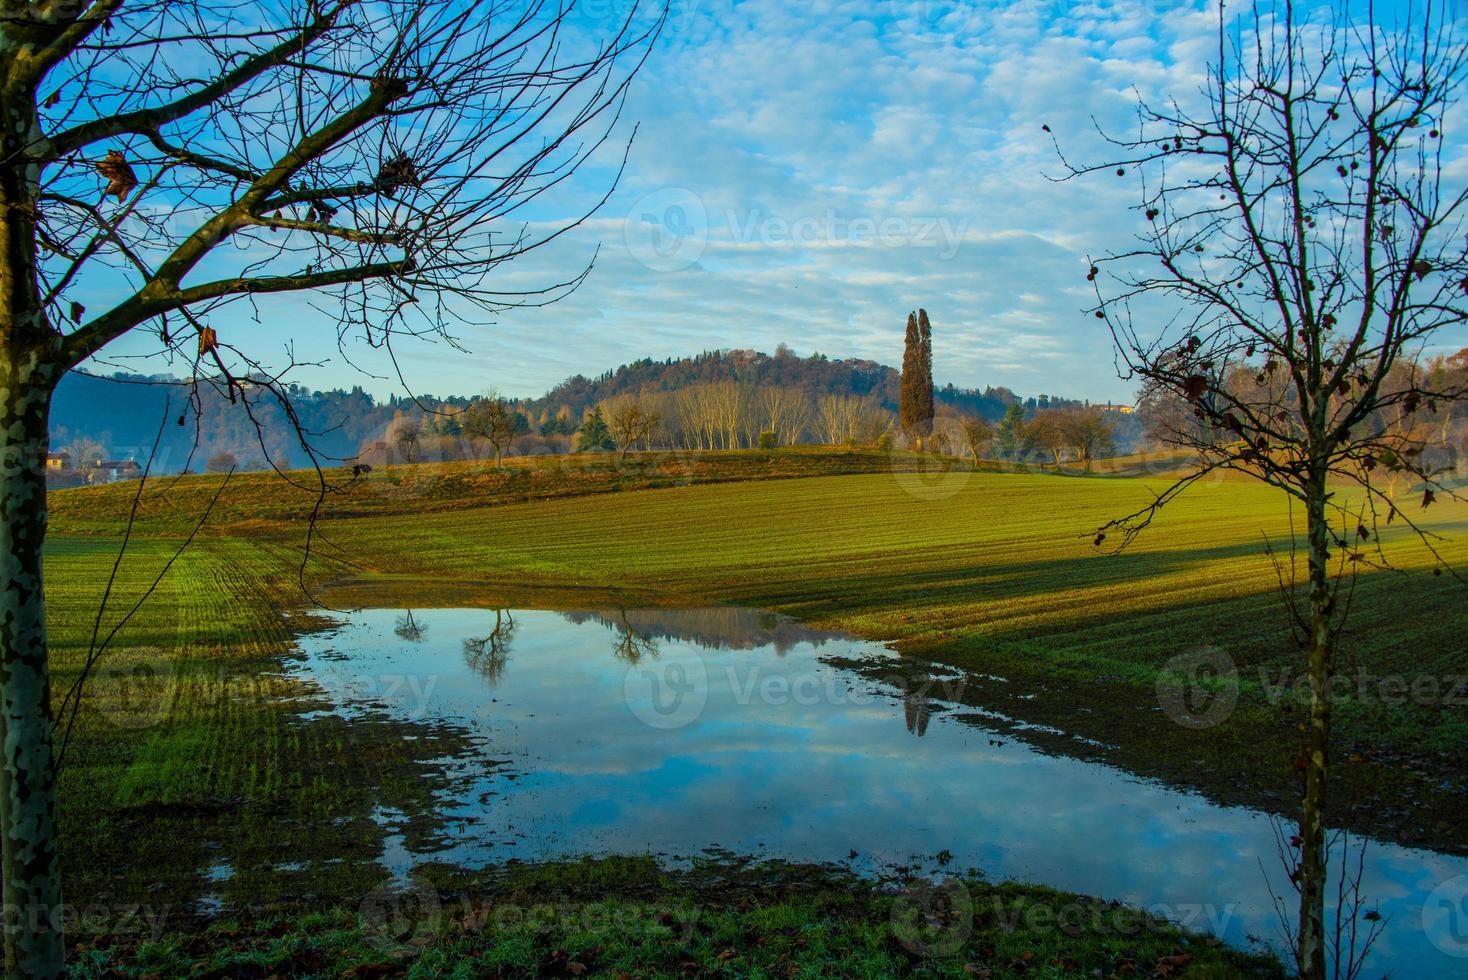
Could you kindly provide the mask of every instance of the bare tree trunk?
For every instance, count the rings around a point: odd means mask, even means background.
[[[0,368],[0,532],[0,576],[5,588],[0,600],[0,738],[3,742],[4,764],[0,768],[0,872],[3,876],[6,978],[57,977],[65,969],[61,930],[61,885],[56,847],[56,788],[42,574],[42,551],[46,526],[45,464],[50,386],[47,370],[27,362],[27,354],[6,350]]]
[[[0,112],[6,165],[0,168],[0,585],[0,738],[4,752],[0,766],[0,872],[3,877],[5,977],[59,977],[65,969],[61,925],[61,885],[56,844],[56,785],[42,573],[42,552],[46,528],[45,456],[48,450],[48,404],[60,369],[51,355],[55,335],[46,324],[36,278],[36,192],[39,170],[29,157],[39,130],[33,88],[15,82],[0,89]]]
[[[1333,640],[1331,623],[1333,600],[1329,569],[1330,531],[1326,512],[1327,490],[1324,473],[1311,482],[1306,503],[1311,620],[1307,654],[1310,683],[1310,710],[1305,734],[1304,785],[1300,823],[1301,852],[1298,873],[1300,904],[1297,958],[1301,977],[1305,980],[1323,980],[1326,976],[1324,906],[1327,866],[1324,814],[1327,801],[1327,773],[1330,719],[1330,678]]]

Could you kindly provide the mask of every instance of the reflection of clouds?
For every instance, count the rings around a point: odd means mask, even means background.
[[[672,732],[650,729],[631,716],[623,699],[624,666],[612,654],[604,615],[515,612],[514,656],[495,680],[493,712],[485,716],[486,680],[460,653],[465,640],[485,637],[487,610],[433,610],[431,640],[418,646],[392,640],[392,612],[362,612],[339,630],[301,640],[312,676],[386,676],[415,671],[437,676],[431,707],[437,717],[471,726],[482,735],[485,758],[512,759],[519,778],[465,764],[465,790],[443,806],[454,835],[434,859],[475,863],[608,851],[692,855],[709,846],[809,861],[842,861],[853,848],[868,862],[902,862],[948,849],[956,865],[1151,907],[1213,906],[1220,917],[1237,901],[1224,935],[1239,944],[1249,932],[1272,940],[1278,933],[1265,882],[1288,894],[1268,818],[1248,810],[1221,806],[1102,765],[1035,752],[1016,740],[991,747],[986,729],[935,710],[917,724],[917,686],[875,685],[828,660],[887,654],[875,645],[826,637],[823,646],[792,640],[783,659],[768,645],[739,648],[773,629],[753,615],[710,617],[703,611],[627,611],[627,623],[661,637],[659,665],[702,657],[708,666],[709,698],[698,723]],[[1391,919],[1372,971],[1395,967],[1399,976],[1442,974],[1442,960],[1418,926],[1422,899],[1438,884],[1468,869],[1463,859],[1372,843],[1364,892]],[[813,676],[828,680],[812,703],[737,697],[755,678]],[[733,649],[678,639],[722,621],[734,624]]]

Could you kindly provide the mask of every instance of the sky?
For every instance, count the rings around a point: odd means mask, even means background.
[[[923,306],[934,321],[934,381],[968,387],[1004,385],[1020,393],[1130,402],[1135,385],[1118,377],[1106,326],[1081,312],[1088,306],[1087,256],[1130,246],[1141,225],[1138,184],[1104,175],[1066,183],[1047,124],[1069,157],[1087,161],[1105,158],[1093,121],[1120,131],[1133,122],[1137,96],[1195,98],[1216,41],[1216,12],[1205,2],[1070,3],[1063,0],[807,0],[675,0],[667,28],[632,91],[620,135],[636,134],[626,172],[608,203],[578,231],[498,272],[507,290],[556,282],[595,257],[595,269],[577,293],[547,308],[507,311],[489,325],[450,327],[467,354],[441,342],[406,341],[396,351],[404,382],[413,393],[536,395],[573,373],[591,375],[641,357],[678,357],[718,348],[791,349],[900,364],[906,313]],[[262,345],[294,343],[297,359],[323,362],[291,376],[313,387],[362,386],[380,396],[404,390],[386,356],[358,344],[338,353],[334,328],[301,297],[266,302],[256,331]],[[538,208],[537,219],[554,223],[605,190],[621,151],[614,147]],[[630,0],[582,0],[577,28],[594,34],[619,20]]]

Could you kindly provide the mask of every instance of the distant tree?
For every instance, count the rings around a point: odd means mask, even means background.
[[[925,309],[909,314],[907,326],[899,396],[899,424],[903,432],[921,448],[924,440],[931,434],[934,415],[934,401],[931,370],[931,329]]]
[[[1327,18],[1299,16],[1294,3],[1257,7],[1232,22],[1219,6],[1217,58],[1208,66],[1200,109],[1141,104],[1133,134],[1113,140],[1114,159],[1070,173],[1141,174],[1138,242],[1094,262],[1087,276],[1097,292],[1093,315],[1105,322],[1128,372],[1187,404],[1204,433],[1228,433],[1227,439],[1199,438],[1200,427],[1181,427],[1171,437],[1200,456],[1200,465],[1140,510],[1098,528],[1098,545],[1114,532],[1124,546],[1187,488],[1213,470],[1232,469],[1275,488],[1304,511],[1306,576],[1297,588],[1292,551],[1278,570],[1309,685],[1296,763],[1302,787],[1298,831],[1282,850],[1299,900],[1293,935],[1297,971],[1306,980],[1359,975],[1356,920],[1338,922],[1334,945],[1326,936],[1327,848],[1326,810],[1335,672],[1357,570],[1388,564],[1377,525],[1396,519],[1416,530],[1436,557],[1431,539],[1380,485],[1381,472],[1404,471],[1420,491],[1423,508],[1446,492],[1418,428],[1380,424],[1383,411],[1407,420],[1465,398],[1468,388],[1420,369],[1413,358],[1467,320],[1468,204],[1456,143],[1445,143],[1441,128],[1460,116],[1468,48],[1448,4],[1399,6],[1394,23],[1380,4],[1363,23],[1344,2]],[[1367,925],[1365,950],[1380,928]]]
[[[624,461],[627,451],[638,443],[644,443],[658,430],[662,420],[661,412],[648,399],[638,396],[621,396],[607,402],[604,407],[603,415],[607,432],[618,451],[618,462]]]
[[[818,430],[825,444],[834,446],[848,444],[853,442],[857,416],[860,410],[857,399],[849,395],[828,394],[821,397],[818,402],[817,421]]]
[[[1083,462],[1086,471],[1091,472],[1096,455],[1110,451],[1115,443],[1115,427],[1105,412],[1095,406],[1063,410],[1059,417],[1060,427],[1065,441]]]
[[[423,434],[441,437],[454,437],[462,434],[461,418],[462,410],[450,406],[441,406],[423,422]]]
[[[883,407],[878,399],[869,396],[864,398],[854,399],[855,403],[851,418],[850,441],[856,445],[867,446],[879,446],[892,431],[895,421],[891,413]]]
[[[1043,408],[1036,411],[1024,429],[1024,440],[1027,446],[1035,450],[1050,454],[1057,466],[1060,464],[1063,452],[1069,445],[1065,414],[1059,410],[1051,408]]]
[[[1008,405],[1002,418],[996,427],[994,437],[994,444],[997,454],[1003,458],[1015,458],[1023,452],[1025,442],[1026,412],[1022,405],[1014,401]]]
[[[758,440],[758,448],[765,450],[771,450],[779,447],[779,439],[775,431],[770,430],[761,433]]]
[[[578,432],[575,447],[575,452],[601,452],[615,449],[616,445],[610,433],[609,426],[599,405],[587,414]]]
[[[918,312],[921,344],[921,358],[922,380],[919,392],[920,398],[919,404],[921,417],[926,419],[926,427],[930,429],[935,415],[935,403],[932,364],[932,346],[931,325],[925,309],[920,308]]]
[[[475,402],[459,416],[462,433],[472,439],[482,439],[489,442],[495,453],[495,466],[501,465],[504,452],[511,448],[516,437],[528,431],[528,423],[524,415],[518,412],[504,399],[491,395]]]
[[[806,393],[797,388],[774,386],[759,388],[754,399],[754,413],[761,432],[773,432],[778,442],[789,445],[797,443],[809,425],[811,413],[811,402]]]
[[[72,468],[83,471],[94,468],[106,459],[107,449],[100,441],[83,436],[74,438],[64,450],[69,454]]]
[[[975,464],[980,460],[983,448],[993,441],[995,433],[995,426],[978,416],[969,415],[962,417],[959,424],[961,433],[966,447],[969,451]]]
[[[237,469],[239,465],[237,457],[232,452],[225,451],[216,453],[209,457],[206,464],[206,473],[228,473]]]
[[[421,418],[399,415],[391,424],[388,435],[389,441],[397,450],[404,462],[413,463],[418,461],[420,441],[424,433],[424,426]]]

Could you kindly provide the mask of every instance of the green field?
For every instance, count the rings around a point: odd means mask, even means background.
[[[1101,553],[1091,543],[1096,526],[1141,505],[1167,480],[1001,472],[881,454],[796,452],[634,457],[621,471],[602,458],[523,462],[501,472],[466,464],[378,471],[327,497],[301,591],[300,574],[312,495],[266,475],[239,477],[226,488],[212,518],[119,637],[79,714],[61,781],[67,885],[119,901],[188,883],[207,892],[199,869],[225,859],[240,872],[215,891],[260,906],[291,895],[359,896],[372,884],[382,831],[370,818],[376,804],[420,815],[414,833],[436,832],[427,800],[437,778],[426,762],[456,750],[455,731],[424,729],[405,739],[399,725],[301,716],[314,697],[281,669],[294,630],[308,627],[313,606],[579,606],[731,603],[762,607],[893,643],[900,651],[1007,679],[970,685],[964,699],[1067,732],[1014,731],[1044,749],[1099,758],[1230,801],[1286,811],[1294,794],[1295,719],[1288,701],[1269,703],[1261,681],[1297,664],[1266,543],[1289,554],[1289,515],[1277,492],[1237,480],[1197,486],[1122,555]],[[1413,845],[1468,852],[1462,749],[1468,744],[1468,708],[1441,704],[1387,704],[1370,697],[1340,700],[1335,821]],[[1437,681],[1468,671],[1462,647],[1466,585],[1449,575],[1432,576],[1430,555],[1396,523],[1383,542],[1398,571],[1364,571],[1357,585],[1342,669]],[[76,676],[137,485],[54,493],[46,580],[58,693]],[[196,477],[148,491],[102,631],[117,621],[192,528],[223,478]],[[1238,710],[1219,727],[1193,732],[1158,711],[1157,670],[1170,657],[1202,645],[1218,646],[1238,662],[1244,690]],[[163,664],[168,680],[157,716],[138,717],[115,679],[134,663]],[[1468,507],[1438,503],[1427,514],[1455,565],[1468,558]],[[278,867],[327,856],[341,859],[309,873]]]

